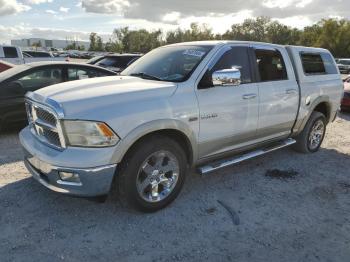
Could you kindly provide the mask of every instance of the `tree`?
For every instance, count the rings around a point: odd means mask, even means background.
[[[105,45],[101,38],[95,33],[90,33],[90,51],[126,52],[140,52],[145,53],[161,45],[189,41],[211,40],[216,39],[221,40],[238,40],[268,42],[285,45],[299,45],[321,47],[329,49],[336,57],[350,57],[350,20],[325,19],[313,25],[306,27],[302,30],[285,25],[268,17],[258,17],[256,18],[247,19],[241,23],[233,24],[230,29],[223,34],[218,34],[214,35],[211,28],[204,24],[192,23],[188,29],[183,29],[179,28],[163,34],[162,30],[150,31],[143,29],[135,30],[131,30],[127,27],[114,29],[112,36]]]
[[[90,38],[90,44],[89,51],[96,51],[97,43],[97,39],[96,41],[97,34],[93,32],[90,35],[89,40]]]
[[[36,52],[38,48],[42,47],[41,41],[37,41],[39,42],[34,42],[32,45],[33,48],[35,48]]]

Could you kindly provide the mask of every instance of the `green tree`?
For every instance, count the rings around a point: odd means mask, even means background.
[[[96,51],[97,45],[97,34],[93,32],[90,35],[89,40],[90,38],[90,44],[89,51]]]

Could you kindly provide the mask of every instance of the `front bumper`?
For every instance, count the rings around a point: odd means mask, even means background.
[[[20,138],[24,151],[24,162],[26,167],[37,181],[46,187],[57,192],[72,195],[86,197],[91,197],[105,195],[109,193],[116,170],[117,165],[101,162],[101,165],[96,165],[93,167],[81,167],[82,165],[92,163],[88,160],[95,155],[95,159],[99,159],[97,155],[109,153],[104,149],[98,149],[88,150],[84,148],[79,149],[75,148],[73,153],[66,150],[61,152],[47,146],[38,141],[31,133],[28,128],[26,128],[20,132]],[[66,172],[78,174],[81,182],[70,182],[64,181],[59,177],[59,172]],[[71,164],[74,160],[74,155],[76,155],[76,160],[80,167],[70,167],[74,165],[57,165],[56,163],[66,163]],[[87,161],[79,162],[84,156],[84,152]],[[67,161],[63,160],[67,157]]]

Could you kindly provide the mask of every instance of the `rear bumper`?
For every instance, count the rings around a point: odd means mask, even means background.
[[[109,193],[116,170],[117,164],[106,164],[95,167],[73,167],[69,165],[59,165],[53,164],[55,159],[50,157],[53,149],[47,147],[42,144],[38,147],[39,141],[32,136],[29,130],[25,129],[20,133],[20,138],[24,152],[24,162],[26,167],[35,179],[44,186],[56,192],[83,197],[91,197],[105,195]],[[68,182],[61,179],[59,172],[66,172],[76,174],[79,176],[80,181],[76,182]],[[46,158],[44,161],[41,156],[45,151],[46,149]],[[103,148],[101,152],[96,149],[95,154],[103,153]],[[64,153],[62,152],[56,151],[56,156]],[[67,163],[71,163],[72,159],[68,159]],[[81,149],[81,154],[84,154],[84,149]],[[64,161],[60,158],[60,162]]]

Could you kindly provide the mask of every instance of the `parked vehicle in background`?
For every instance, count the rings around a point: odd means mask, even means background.
[[[0,73],[14,67],[16,65],[10,64],[12,63],[8,63],[4,61],[2,61],[0,59]]]
[[[107,55],[93,64],[103,67],[116,72],[119,73],[129,66],[130,64],[134,62],[142,56],[141,54],[114,54],[112,55]]]
[[[26,57],[43,57],[50,58],[55,57],[51,54],[53,53],[41,51],[22,51],[23,55]],[[25,56],[26,55],[28,56]]]
[[[85,62],[88,64],[95,64],[103,59],[104,59],[105,56],[96,56],[92,58]]]
[[[350,59],[337,59],[337,65],[339,69],[340,73],[345,74],[350,74]]]
[[[0,130],[8,124],[19,122],[24,122],[26,120],[26,116],[24,102],[24,96],[26,92],[38,90],[38,89],[55,84],[77,80],[90,78],[117,75],[116,73],[103,68],[98,67],[91,65],[73,63],[57,62],[42,62],[38,63],[32,63],[23,65],[19,65],[0,74]]]
[[[344,80],[344,94],[341,103],[341,110],[344,111],[350,111],[350,76],[349,76],[345,79]]]
[[[20,132],[20,138],[25,154],[25,165],[40,183],[57,192],[88,197],[107,195],[111,188],[117,188],[121,202],[150,213],[166,206],[176,198],[182,188],[189,167],[197,167],[201,174],[207,174],[236,163],[291,145],[299,152],[312,153],[318,151],[325,135],[327,124],[335,119],[343,91],[343,83],[331,53],[324,49],[276,45],[262,43],[231,41],[209,41],[184,43],[157,48],[139,59],[122,72],[121,76],[87,80],[55,85],[26,95],[29,126]],[[111,187],[114,181],[117,187]]]
[[[21,49],[19,47],[11,46],[6,46],[0,45],[0,61],[3,61],[11,63],[17,65],[30,63],[34,62],[45,61],[65,61],[65,59],[64,58],[49,56],[51,57],[33,57],[26,53],[23,53]]]

